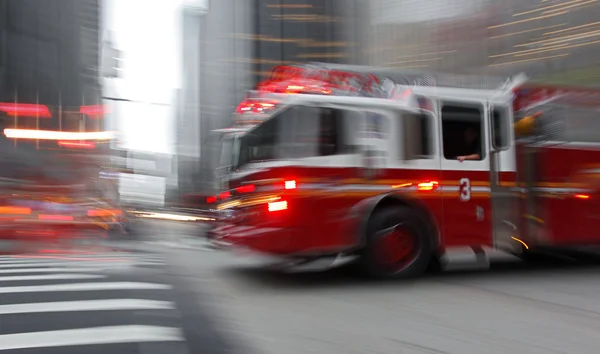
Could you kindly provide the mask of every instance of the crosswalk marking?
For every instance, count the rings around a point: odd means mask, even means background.
[[[10,350],[32,348],[68,346],[99,344],[132,343],[143,342],[183,341],[184,337],[180,329],[167,327],[130,325],[126,326],[115,326],[65,330],[0,335],[0,351],[5,350]]]
[[[44,348],[89,345],[155,342],[174,343],[185,341],[177,315],[176,306],[169,291],[173,287],[166,282],[145,279],[163,279],[162,271],[157,278],[147,278],[152,272],[143,271],[144,280],[139,281],[135,271],[138,266],[148,266],[147,271],[166,264],[164,257],[158,254],[130,252],[117,252],[110,254],[80,254],[53,251],[48,253],[0,255],[0,348],[0,352],[31,348]],[[111,310],[110,323],[104,322],[105,316],[94,316],[88,321],[91,312],[101,314]],[[45,322],[44,331],[34,332],[33,327],[25,327],[29,322],[37,329],[37,321]],[[59,313],[64,324],[53,326],[53,320]],[[144,316],[131,316],[131,312],[144,311]],[[84,328],[80,323],[89,323],[96,327]],[[62,329],[70,324],[72,318],[72,329]],[[127,291],[131,295],[123,297],[123,291]],[[52,293],[52,300],[45,298]],[[21,294],[32,294],[24,298]],[[159,326],[154,326],[160,318]],[[123,318],[115,325],[114,321]],[[27,314],[36,317],[21,316]]]
[[[69,301],[56,302],[34,303],[29,303],[9,305],[0,305],[0,315],[12,314],[35,313],[62,312],[87,311],[129,310],[150,310],[175,309],[173,302],[138,299],[108,299],[106,300],[91,300]]]
[[[107,277],[103,275],[89,274],[71,274],[67,273],[65,274],[59,274],[39,275],[17,276],[8,276],[0,277],[0,282],[17,281],[27,281],[50,280],[73,280],[94,279],[103,278]]]
[[[60,267],[62,268],[55,267],[50,268],[36,268],[14,269],[0,269],[0,274],[11,274],[34,273],[52,273],[68,271],[69,272],[89,272],[93,273],[94,271],[98,271],[98,268],[82,268],[84,267],[78,268],[68,268]]]
[[[62,258],[54,257],[45,257],[41,258],[37,257],[16,257],[12,258],[7,258],[0,260],[0,266],[7,264],[19,264],[40,263],[63,262],[65,263],[70,262],[99,262],[106,261],[110,262],[117,261],[133,261],[133,259],[123,258],[78,258],[60,257]]]
[[[79,266],[83,265],[91,267],[98,267],[116,265],[123,265],[132,264],[135,262],[103,262],[95,263],[87,262],[83,263],[67,262],[47,262],[49,263],[15,264],[0,264],[0,269],[15,268],[33,268],[37,267],[58,266],[67,267],[75,265]]]
[[[171,289],[171,285],[164,284],[137,282],[101,282],[99,283],[86,283],[64,284],[26,286],[0,287],[0,294],[15,293],[48,292],[81,291],[119,290],[166,290]]]

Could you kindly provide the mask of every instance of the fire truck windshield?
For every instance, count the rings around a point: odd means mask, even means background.
[[[357,126],[358,116],[355,111],[346,111],[342,109],[306,106],[294,106],[280,111],[272,117],[242,136],[240,140],[236,168],[252,163],[299,158],[322,157],[353,153],[356,149],[348,132],[358,130]]]

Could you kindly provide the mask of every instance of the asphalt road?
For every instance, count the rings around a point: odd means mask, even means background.
[[[80,259],[66,266],[40,259],[0,256],[0,353],[165,353],[203,353],[286,354],[323,353],[339,354],[456,353],[597,353],[600,343],[597,331],[600,326],[600,281],[600,261],[584,263],[556,259],[532,266],[505,259],[494,263],[490,271],[466,271],[429,275],[411,282],[361,280],[345,269],[309,274],[282,274],[255,267],[252,260],[225,252],[211,250],[196,238],[202,231],[181,224],[152,222],[137,241],[123,244],[127,251],[92,254],[96,257],[128,259],[111,267],[103,260],[96,266],[83,266]],[[2,277],[52,275],[74,274],[90,277],[86,279],[7,279]],[[74,284],[93,283],[102,290],[56,288],[57,284]],[[83,328],[104,328],[106,332],[75,332]],[[34,304],[63,301],[63,306]],[[43,267],[60,271],[39,272]],[[57,330],[71,331],[60,336]],[[50,285],[45,288],[23,288]]]
[[[217,251],[211,252],[194,243],[182,227],[170,225],[166,234],[171,235],[170,246],[164,247],[169,263],[176,267],[178,273],[187,274],[190,286],[210,291],[215,302],[211,305],[221,322],[228,325],[223,333],[259,353],[274,354],[326,353],[330,354],[465,353],[522,353],[598,353],[600,346],[600,280],[600,261],[594,258],[585,262],[570,259],[550,258],[534,265],[526,265],[514,259],[496,256],[489,271],[463,271],[429,275],[419,280],[408,282],[391,281],[381,282],[360,280],[344,269],[314,274],[286,274],[267,272],[241,256]]]

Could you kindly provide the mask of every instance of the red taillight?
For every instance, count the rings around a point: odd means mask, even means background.
[[[208,204],[212,204],[217,202],[217,197],[215,196],[211,196],[206,198],[206,203]]]
[[[227,192],[223,192],[219,194],[219,198],[222,200],[225,200],[231,197],[231,194],[228,190]]]
[[[274,202],[268,203],[268,211],[271,212],[287,210],[288,209],[288,205],[287,201],[277,201],[279,202]]]
[[[254,192],[256,188],[255,185],[251,184],[247,184],[249,185],[246,185],[238,187],[235,189],[237,193],[249,193]]]
[[[436,181],[425,181],[427,182],[422,182],[417,185],[417,189],[420,191],[430,191],[436,189],[439,185],[440,184]]]
[[[284,186],[286,190],[296,189],[297,188],[296,181],[294,180],[284,181]]]

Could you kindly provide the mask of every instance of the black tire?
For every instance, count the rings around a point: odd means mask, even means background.
[[[433,252],[432,238],[429,234],[425,219],[418,212],[408,207],[400,206],[390,206],[375,211],[368,225],[366,246],[361,256],[361,268],[366,275],[377,278],[408,278],[418,276],[425,272],[431,263]],[[379,253],[382,248],[380,243],[383,237],[389,237],[390,233],[383,233],[390,229],[396,226],[395,230],[401,230],[403,237],[412,239],[411,249],[408,255],[396,264],[384,261]]]
[[[518,259],[519,258],[525,263],[529,265],[539,265],[556,263],[558,261],[562,258],[564,261],[564,257],[560,257],[558,254],[550,252],[547,249],[546,251],[534,249],[526,249],[517,255]]]

